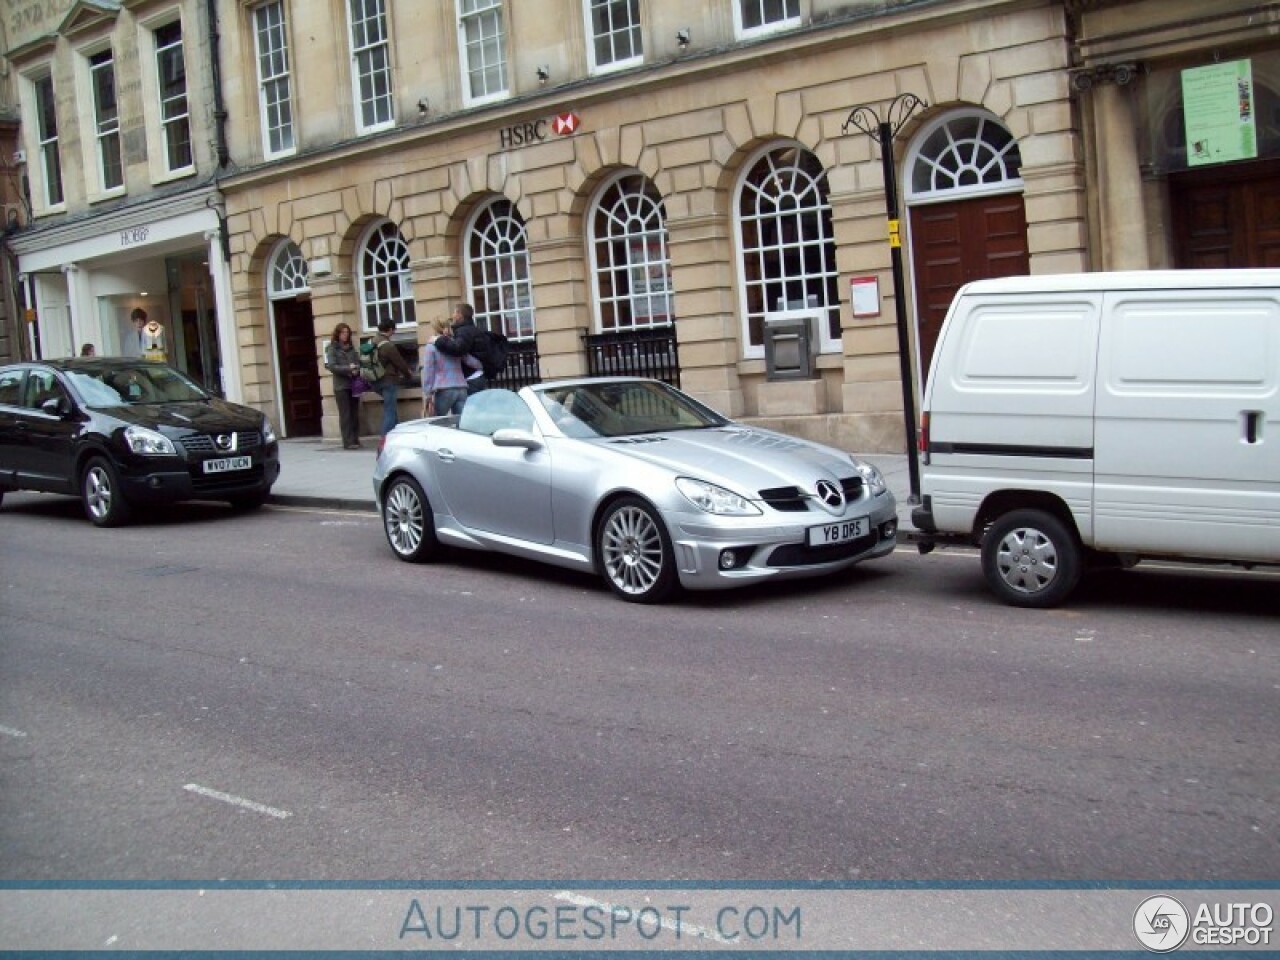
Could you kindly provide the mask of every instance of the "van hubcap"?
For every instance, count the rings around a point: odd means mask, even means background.
[[[1059,560],[1057,550],[1052,540],[1040,531],[1032,528],[1017,528],[1009,532],[1000,543],[997,555],[997,567],[1002,578],[1011,588],[1021,593],[1034,594],[1047,588],[1057,576]]]

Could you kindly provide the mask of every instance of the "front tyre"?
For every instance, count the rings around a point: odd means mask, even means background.
[[[436,559],[441,551],[435,532],[433,512],[421,487],[412,477],[403,475],[395,478],[386,489],[382,501],[382,519],[388,542],[397,557],[404,562],[422,562]]]
[[[1072,531],[1054,515],[1037,509],[1021,509],[1002,515],[987,529],[982,542],[982,568],[989,586],[998,598],[1010,605],[1028,608],[1046,608],[1058,605],[1071,593],[1080,578],[1082,566],[1082,549]]]
[[[637,497],[625,497],[612,504],[602,519],[598,529],[596,547],[602,574],[614,592],[625,601],[641,603],[657,603],[668,599],[676,589],[677,583],[673,549],[668,535],[660,519],[650,505]]]
[[[85,513],[92,523],[100,527],[114,527],[127,523],[131,511],[122,489],[117,471],[107,458],[96,456],[89,460],[82,474],[80,488]]]

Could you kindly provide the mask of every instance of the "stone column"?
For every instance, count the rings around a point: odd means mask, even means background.
[[[1151,267],[1147,242],[1146,207],[1140,167],[1136,113],[1133,102],[1136,68],[1129,64],[1101,66],[1075,76],[1077,90],[1091,91],[1094,99],[1094,143],[1097,160],[1102,268],[1108,270],[1139,270]]]

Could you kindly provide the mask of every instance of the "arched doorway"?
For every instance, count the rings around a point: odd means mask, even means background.
[[[306,261],[297,245],[291,241],[281,241],[268,262],[267,275],[268,297],[272,308],[276,356],[285,435],[289,437],[319,436],[322,432],[322,413],[316,342]]]
[[[981,110],[961,110],[942,115],[921,130],[908,153],[905,197],[908,207],[918,352],[918,384],[925,385],[941,326],[954,295],[962,285],[973,280],[1030,273],[1020,153],[1011,132],[993,116]]]

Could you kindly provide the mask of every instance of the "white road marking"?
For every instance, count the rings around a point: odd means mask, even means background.
[[[26,732],[5,726],[0,726],[0,734],[16,738],[24,738],[28,735]]]
[[[612,916],[632,915],[637,912],[627,905],[617,905],[576,894],[570,891],[562,891],[554,895],[554,899],[560,900],[582,907],[594,907],[607,912]],[[681,934],[725,944],[734,942],[715,931],[695,924],[678,923],[665,917],[658,922],[661,927]]]
[[[219,791],[193,783],[185,784],[183,789],[196,794],[218,800],[255,812],[264,814],[279,819],[283,819],[293,816],[291,812],[269,806],[241,797]]]

